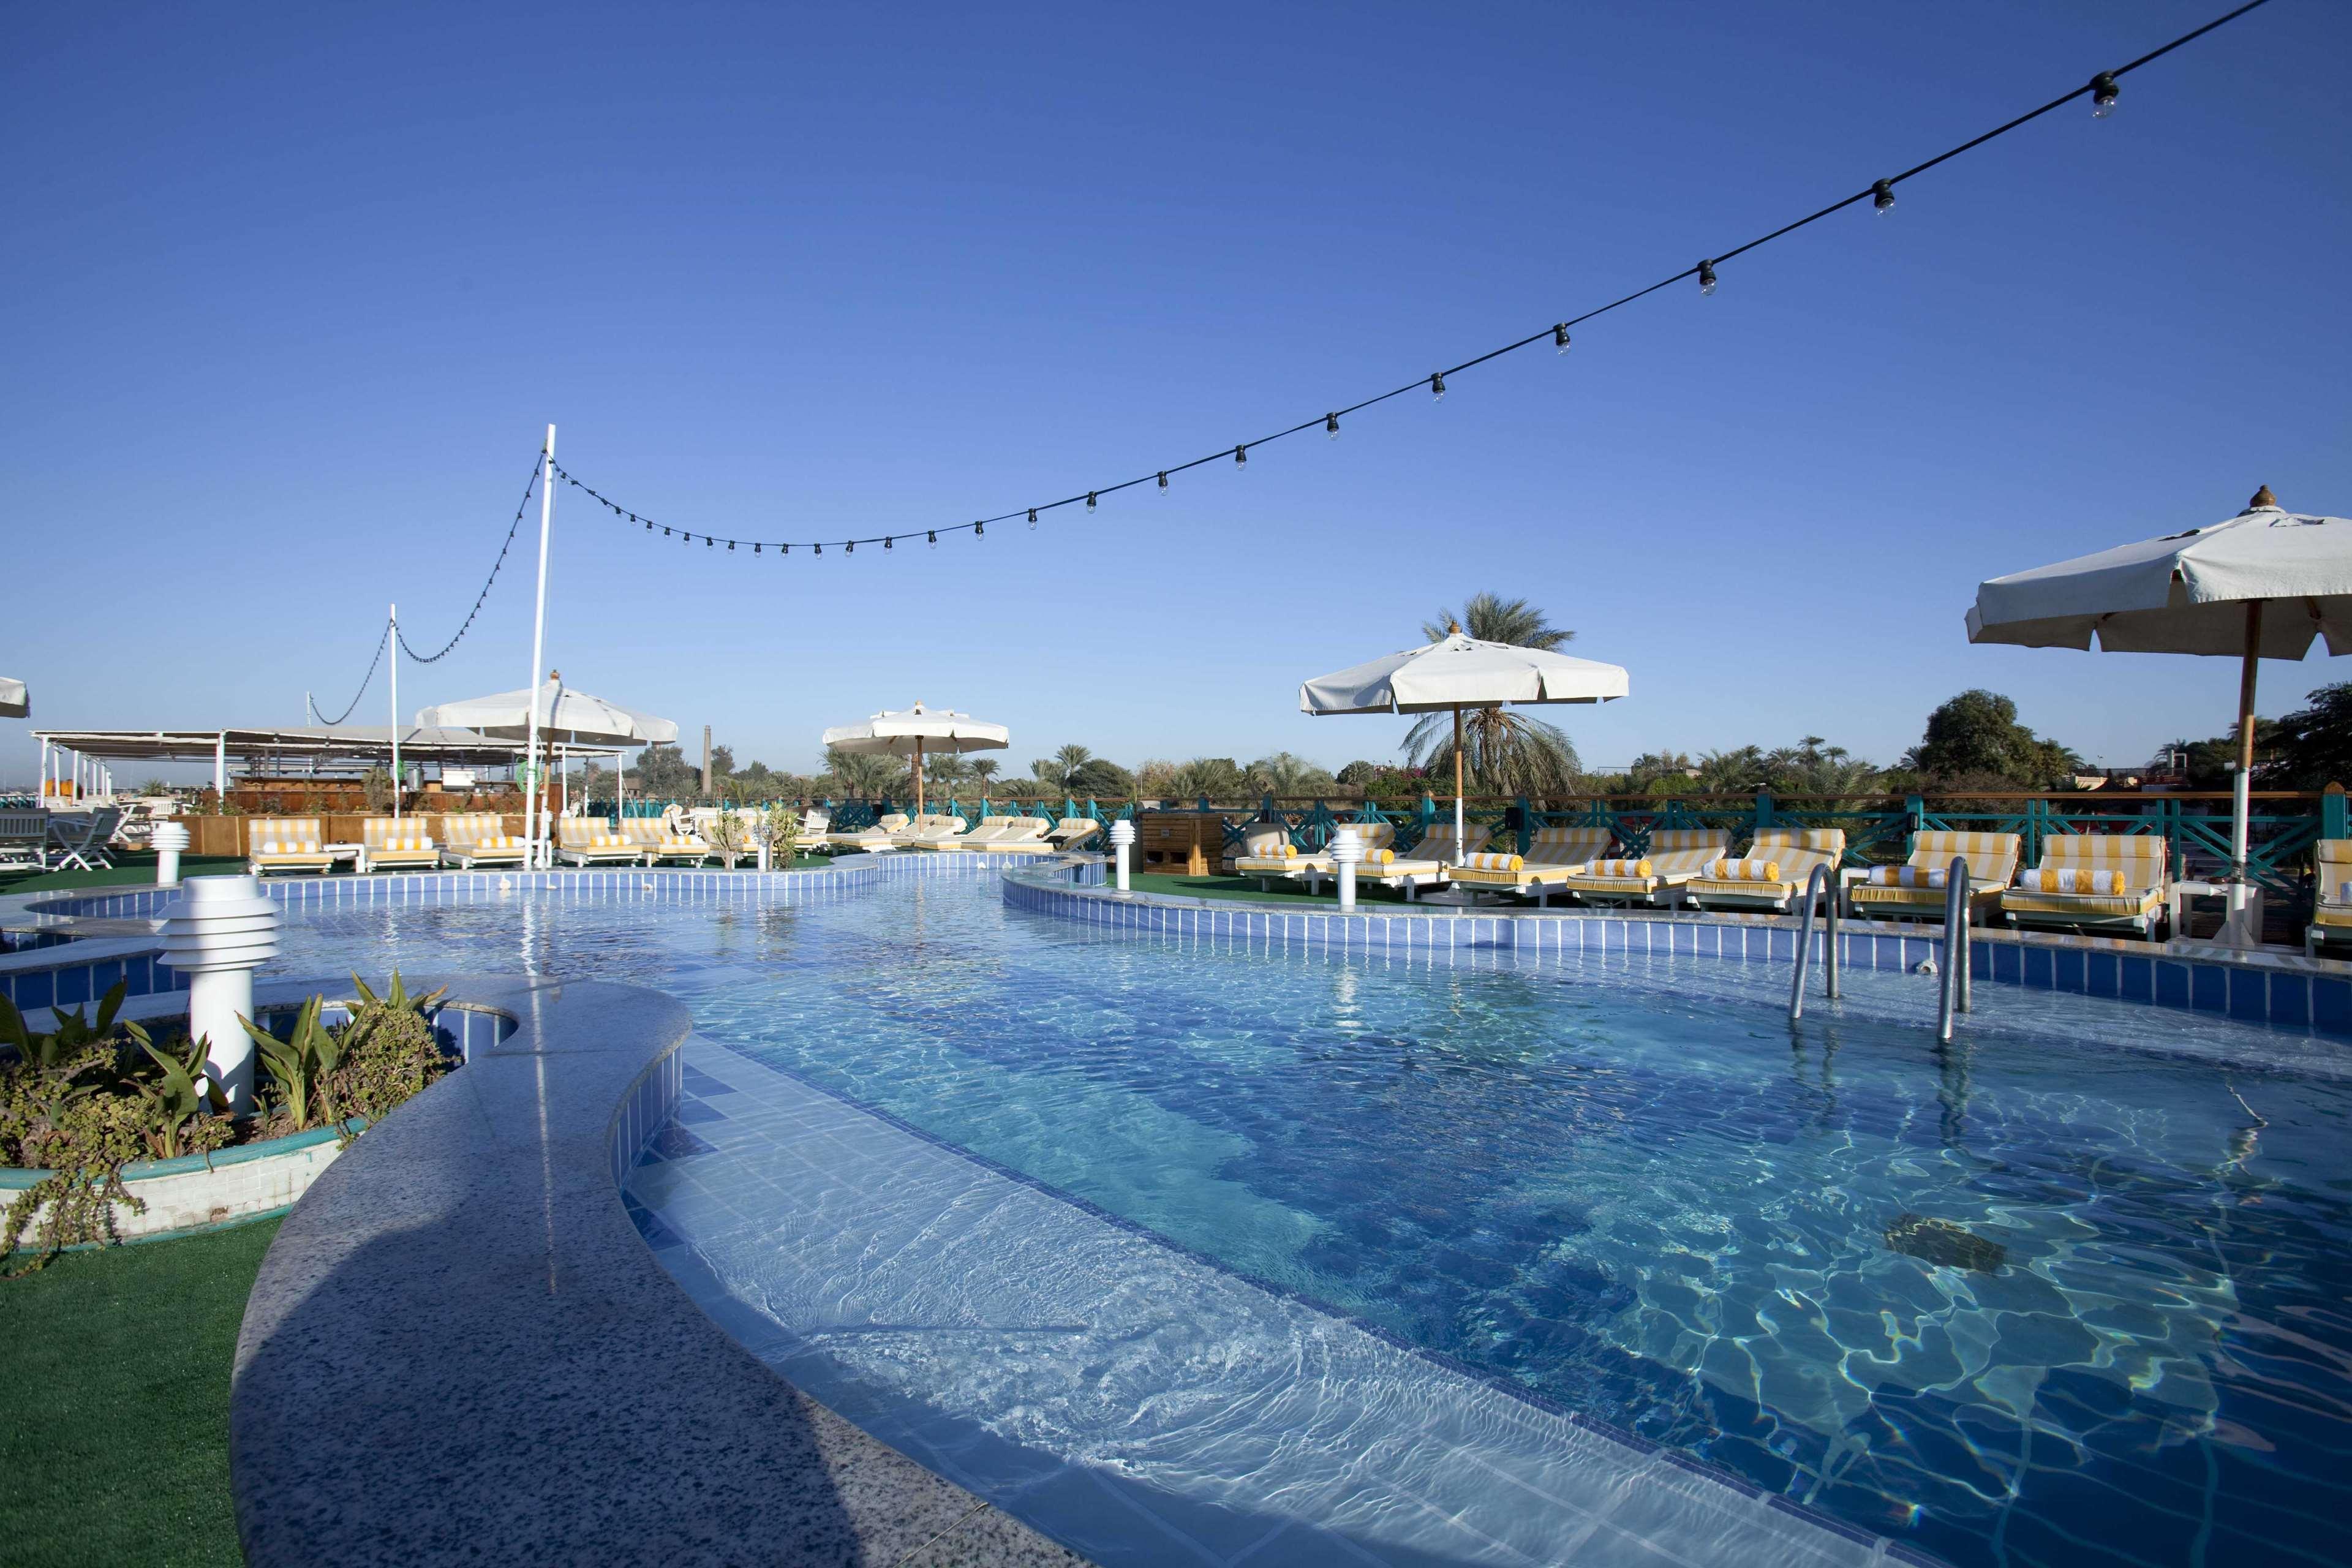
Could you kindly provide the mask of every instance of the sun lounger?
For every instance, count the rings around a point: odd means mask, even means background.
[[[704,839],[673,826],[667,819],[632,818],[621,822],[621,837],[640,850],[647,866],[666,861],[686,862],[699,868],[714,852]]]
[[[1580,826],[1543,827],[1535,832],[1517,868],[1502,864],[1468,864],[1449,869],[1449,883],[1535,898],[1540,907],[1570,878],[1585,873],[1591,862],[1609,850],[1613,836],[1609,828]]]
[[[581,867],[603,864],[644,864],[645,847],[613,831],[602,818],[562,817],[557,822],[557,857]]]
[[[1091,839],[1101,831],[1102,824],[1090,817],[1067,816],[1049,829],[1047,836],[1051,847],[1056,851],[1068,851]]]
[[[2323,956],[2327,950],[2352,947],[2352,839],[2323,839],[2315,845],[2315,905],[2313,918],[2306,930],[2306,952],[2312,956]]]
[[[2021,836],[1989,832],[1923,831],[1912,836],[1910,856],[1904,866],[1875,868],[1867,882],[1854,883],[1849,900],[1856,917],[1883,920],[1944,920],[1948,898],[1945,879],[1955,856],[1966,858],[1970,885],[1969,921],[1983,924],[2000,902],[2002,890],[2014,879],[2023,848]]]
[[[1368,882],[1386,888],[1403,888],[1408,900],[1412,900],[1419,888],[1446,882],[1456,860],[1454,825],[1448,820],[1433,826],[1412,849],[1402,855],[1388,849],[1369,851],[1356,872],[1360,888]],[[1491,835],[1491,827],[1470,822],[1463,847],[1465,857],[1482,853]]]
[[[822,847],[836,852],[879,852],[898,847],[895,835],[905,831],[910,820],[903,814],[887,814],[872,824],[855,829],[833,829],[827,814],[812,812],[810,824],[804,830],[803,843],[811,847]]]
[[[107,848],[125,814],[121,808],[106,807],[89,814],[57,814],[47,817],[47,842],[52,869],[79,868],[92,871],[114,866]]]
[[[2010,925],[2084,932],[2129,932],[2151,941],[2169,892],[2165,840],[2155,836],[2062,834],[2045,837],[2041,866],[2019,875],[2016,884],[2002,894],[2000,908]]]
[[[397,821],[390,817],[363,818],[356,869],[363,873],[370,871],[433,868],[439,865],[439,849],[429,834],[415,820]]]
[[[47,843],[48,814],[38,810],[0,811],[0,868],[37,868],[45,866]]]
[[[1830,897],[1837,897],[1836,881],[1846,841],[1843,829],[1768,829],[1759,833],[1745,855],[1736,861],[1719,855],[1701,874],[1685,883],[1685,897],[1695,908],[1790,913],[1801,899],[1813,869],[1825,867],[1831,872]]]
[[[1728,835],[1718,829],[1655,829],[1650,834],[1647,849],[1640,856],[1624,854],[1596,858],[1583,869],[1558,879],[1557,890],[1572,895],[1580,902],[1612,906],[1639,904],[1668,907],[1680,900],[1684,889],[1724,855]]]
[[[444,816],[440,862],[470,870],[484,866],[521,866],[527,857],[524,838],[506,834],[503,819],[496,814],[462,814]]]
[[[1045,818],[1020,816],[983,819],[983,827],[992,823],[998,825],[997,836],[982,843],[970,847],[993,853],[1043,853],[1054,848],[1048,839],[1049,825]]]
[[[1328,856],[1303,854],[1292,841],[1292,830],[1286,822],[1260,820],[1249,823],[1243,828],[1242,841],[1231,863],[1234,874],[1256,879],[1261,891],[1270,890],[1273,879],[1305,880],[1333,875]],[[1388,824],[1355,824],[1360,835],[1379,835],[1377,842],[1384,846],[1394,830]]]
[[[249,869],[257,877],[275,871],[301,871],[322,875],[331,869],[336,857],[324,849],[320,822],[318,818],[255,818],[248,822]]]
[[[916,817],[904,828],[892,834],[893,840],[902,847],[938,848],[943,843],[961,837],[972,826],[961,815],[926,813]]]

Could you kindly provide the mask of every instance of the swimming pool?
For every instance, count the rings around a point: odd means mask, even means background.
[[[1103,1561],[1330,1561],[1335,1541],[1386,1561],[1544,1561],[1559,1539],[1485,1528],[1489,1552],[1377,1506],[1386,1489],[1431,1496],[1433,1455],[1380,1442],[1403,1405],[1461,1398],[1461,1448],[1569,1440],[1538,1417],[1570,1410],[1832,1519],[1956,1563],[2340,1561],[2341,1453],[2352,1409],[2347,1110],[2341,1047],[2216,1019],[1986,984],[1962,1041],[1938,1051],[1926,1027],[1932,982],[1896,973],[1850,973],[1847,1000],[1786,1025],[1786,968],[1702,959],[1495,952],[1377,959],[1114,934],[1005,909],[992,878],[941,874],[826,900],[518,893],[304,913],[288,927],[279,972],[521,968],[657,985],[688,1002],[701,1031],[682,1125],[632,1189],[647,1237],[744,1341],[845,1412]],[[1525,1416],[1473,1400],[1499,1386],[1524,1397]],[[1356,1420],[1317,1425],[1344,1382]],[[1324,1317],[1367,1331],[1340,1351]]]

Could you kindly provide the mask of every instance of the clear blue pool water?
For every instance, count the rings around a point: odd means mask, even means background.
[[[709,1037],[1275,1286],[1955,1563],[2173,1564],[2352,1561],[2341,1521],[2352,1497],[2352,1083],[2342,1047],[2211,1019],[1984,984],[1964,1041],[1939,1050],[1927,1028],[1931,982],[1864,973],[1792,1033],[1783,1016],[1787,969],[1695,959],[1496,956],[1451,966],[1110,936],[1003,908],[992,879],[939,878],[822,902],[501,896],[302,916],[289,928],[279,973],[529,969],[656,985],[686,999]],[[1943,1267],[1889,1246],[1888,1228],[1906,1215],[1948,1222],[2002,1248],[1997,1268]]]

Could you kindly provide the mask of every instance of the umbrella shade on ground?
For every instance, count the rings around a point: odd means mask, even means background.
[[[1628,695],[1629,679],[1624,668],[1544,650],[1471,638],[1454,626],[1444,638],[1303,682],[1299,689],[1300,710],[1312,715],[1375,713],[1402,714],[1452,710],[1454,720],[1455,855],[1462,854],[1464,817],[1462,711],[1523,704],[1597,703]]]
[[[2241,660],[2238,771],[2234,783],[2233,875],[2242,879],[2247,855],[2248,794],[2259,658],[2300,659],[2321,639],[2332,654],[2352,653],[2352,520],[2287,511],[2263,486],[2243,512],[2215,523],[1983,582],[1966,620],[1969,641],[2032,647],[2233,657]],[[2232,900],[2233,910],[2243,908],[2242,889]]]
[[[878,712],[862,722],[826,729],[822,737],[824,746],[855,753],[883,754],[912,758],[918,816],[922,813],[925,801],[922,760],[926,752],[960,752],[1008,747],[1010,731],[1003,726],[977,721],[971,715],[949,710],[929,710],[919,700],[906,710]]]

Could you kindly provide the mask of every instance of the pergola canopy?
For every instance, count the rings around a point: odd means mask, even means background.
[[[36,731],[36,738],[84,756],[112,762],[141,760],[212,762],[223,755],[238,762],[306,762],[322,769],[363,768],[390,762],[394,731],[390,726],[347,726],[236,727],[205,730],[89,731]],[[404,726],[397,737],[402,761],[457,766],[507,766],[520,759],[522,744],[454,727]],[[620,749],[567,745],[561,750],[576,754],[616,752]]]

